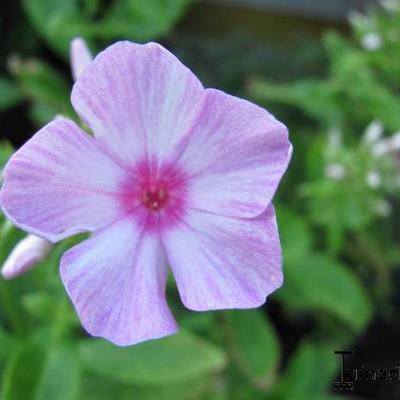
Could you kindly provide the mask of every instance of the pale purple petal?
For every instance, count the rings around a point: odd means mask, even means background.
[[[253,217],[262,213],[271,201],[280,180],[290,160],[292,148],[289,141],[286,127],[265,110],[247,101],[226,94],[218,90],[206,89],[207,97],[202,110],[192,128],[181,143],[181,156],[178,163],[191,177],[188,205],[193,208],[233,217]]]
[[[126,172],[122,169],[98,146],[94,140],[71,121],[64,119],[57,119],[47,125],[14,154],[5,168],[3,185],[0,194],[1,206],[8,218],[20,228],[54,242],[81,231],[91,231],[107,225],[119,217],[122,212],[121,204],[116,194],[122,182],[126,180]]]
[[[70,51],[71,67],[73,78],[75,80],[77,80],[86,67],[92,62],[93,58],[87,46],[85,41],[81,38],[76,38],[71,41]]]
[[[281,286],[283,279],[281,267],[282,258],[274,210],[271,204],[266,211],[258,217],[253,219],[238,219],[213,215],[204,212],[192,211],[186,216],[183,223],[163,232],[163,242],[166,250],[167,258],[174,274],[182,301],[187,308],[198,311],[236,308],[240,309],[258,307],[265,302],[266,296]]]
[[[8,256],[3,265],[1,272],[5,279],[10,279],[16,277],[29,270],[35,266],[46,257],[53,247],[51,243],[46,240],[33,235],[29,235],[19,242],[14,248]]]
[[[161,46],[154,43],[143,45],[127,42],[118,42],[100,53],[85,70],[73,87],[72,98],[73,106],[97,137],[106,143],[121,159],[130,162],[157,157],[157,160],[167,159],[173,151],[174,146],[190,127],[195,118],[205,92],[197,78],[173,55]]]
[[[62,279],[78,313],[84,327],[91,335],[103,337],[119,345],[129,345],[175,333],[177,329],[176,324],[166,302],[165,292],[167,269],[165,256],[158,235],[142,235],[143,227],[135,226],[134,222],[123,218],[115,224],[65,253],[61,261],[61,271]]]

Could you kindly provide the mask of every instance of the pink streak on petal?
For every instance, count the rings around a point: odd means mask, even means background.
[[[74,81],[76,81],[88,65],[92,62],[93,58],[87,46],[85,41],[81,38],[76,38],[71,41],[70,50],[71,68]]]
[[[195,76],[173,55],[161,46],[155,43],[141,45],[129,42],[118,42],[100,53],[86,69],[74,85],[71,98],[74,108],[92,130],[97,138],[103,141],[123,161],[132,165],[146,157],[157,156],[159,161],[166,161],[172,153],[174,146],[191,126],[205,93],[201,84]]]
[[[17,244],[4,262],[1,272],[5,279],[9,279],[14,278],[26,272],[35,266],[46,257],[53,247],[51,243],[46,240],[33,235],[29,235]]]
[[[176,163],[190,176],[188,205],[192,208],[234,217],[253,217],[262,213],[271,201],[281,178],[288,165],[292,150],[286,127],[265,110],[249,102],[213,89],[206,89],[207,96],[202,109],[191,129],[176,148],[176,153],[181,155]]]
[[[165,255],[158,236],[143,234],[143,228],[127,218],[123,218],[110,227],[96,234],[91,238],[73,248],[65,253],[61,261],[61,274],[63,282],[85,328],[91,335],[103,337],[120,346],[130,345],[151,339],[159,338],[177,332],[177,326],[166,302],[165,293],[167,270]]]
[[[118,191],[121,184],[126,178],[126,173],[94,140],[71,121],[60,118],[48,124],[12,156],[5,169],[3,185],[0,194],[1,207],[9,219],[20,228],[54,242],[82,231],[93,231],[109,224],[123,214],[118,196]]]
[[[174,274],[182,301],[187,308],[198,311],[236,308],[240,309],[257,307],[262,305],[269,294],[281,286],[283,281],[282,268],[282,258],[274,210],[271,205],[263,214],[253,219],[240,219],[223,217],[195,211],[189,212],[181,225],[176,225],[173,229],[163,231],[162,238],[168,260]]]

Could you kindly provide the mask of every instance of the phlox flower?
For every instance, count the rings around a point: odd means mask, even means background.
[[[105,50],[78,72],[71,96],[73,106],[94,136],[89,135],[70,119],[58,118],[46,125],[12,156],[5,169],[0,198],[3,211],[18,227],[49,241],[56,242],[83,231],[92,232],[91,237],[68,250],[61,259],[61,278],[85,328],[91,335],[103,337],[119,345],[127,345],[175,333],[177,325],[167,303],[165,293],[168,268],[172,270],[182,302],[188,308],[195,311],[257,307],[264,304],[266,296],[282,285],[281,251],[274,210],[271,201],[291,156],[291,148],[286,127],[265,110],[249,102],[213,89],[205,89],[195,75],[167,50],[155,43],[141,45],[129,42],[118,42]]]

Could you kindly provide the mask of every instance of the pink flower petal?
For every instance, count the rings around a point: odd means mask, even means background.
[[[76,38],[72,40],[70,48],[71,67],[72,71],[73,79],[77,80],[86,67],[92,62],[92,56],[85,42],[82,38]]]
[[[64,119],[57,119],[44,127],[18,151],[13,156],[7,164],[4,174],[4,181],[0,195],[1,206],[9,219],[20,228],[54,242],[82,231],[91,231],[109,224],[120,216],[122,212],[121,206],[115,194],[121,182],[126,180],[124,171],[98,146],[94,140],[71,121]]]
[[[153,43],[142,45],[129,42],[118,42],[100,53],[82,74],[74,86],[72,94],[72,102],[77,112],[93,131],[96,137],[105,142],[121,159],[130,163],[145,158],[149,159],[156,155],[158,160],[167,159],[175,144],[190,127],[205,94],[200,82],[177,58],[160,45]]]
[[[262,213],[271,201],[281,178],[288,165],[292,151],[286,127],[265,110],[247,101],[226,94],[218,90],[208,89],[203,108],[192,128],[181,144],[182,150],[178,164],[182,165],[188,175],[192,177],[189,204],[193,208],[232,217],[253,217]]]
[[[185,224],[176,225],[173,229],[163,231],[163,241],[169,262],[173,271],[183,303],[187,308],[198,311],[208,310],[238,308],[251,308],[260,306],[265,302],[266,296],[281,286],[283,279],[281,267],[281,252],[274,210],[271,204],[266,211],[258,217],[253,219],[238,219],[218,216],[193,210],[185,219]]]
[[[167,274],[165,255],[157,235],[142,235],[143,227],[139,228],[129,219],[123,218],[110,227],[68,251],[61,260],[61,271],[62,279],[85,328],[91,335],[104,337],[117,345],[129,345],[175,333],[177,329],[176,324],[165,300],[165,290]]]

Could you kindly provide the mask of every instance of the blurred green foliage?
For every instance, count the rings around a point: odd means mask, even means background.
[[[287,120],[295,150],[292,165],[279,193],[276,203],[284,256],[285,284],[272,298],[279,313],[279,324],[270,320],[265,309],[208,313],[195,313],[182,309],[173,283],[168,288],[171,305],[182,329],[178,335],[128,348],[119,348],[101,340],[88,337],[83,331],[60,283],[58,265],[61,254],[80,238],[69,239],[58,245],[49,257],[28,274],[10,282],[0,281],[0,365],[1,379],[0,400],[126,400],[130,399],[191,400],[199,399],[232,400],[334,400],[330,390],[339,366],[332,351],[350,346],[366,328],[377,308],[384,318],[391,318],[393,311],[390,305],[394,284],[392,273],[400,262],[400,254],[395,237],[400,183],[398,142],[395,130],[400,130],[400,8],[378,10],[367,16],[356,15],[352,17],[353,37],[347,40],[335,33],[326,33],[324,43],[329,62],[328,76],[285,84],[273,83],[260,77],[251,79],[247,88],[249,97],[269,107],[275,103],[283,105],[282,113],[296,111],[304,116],[300,125]],[[154,40],[169,33],[189,4],[189,0],[114,1],[107,8],[101,0],[77,1],[21,0],[22,7],[36,34],[59,55],[65,58],[71,37],[80,35],[89,40],[94,50],[120,38],[142,41]],[[37,59],[26,60],[14,55],[8,61],[11,78],[0,76],[0,111],[10,109],[21,102],[29,103],[31,120],[39,127],[60,113],[75,118],[69,100],[71,82],[48,62]],[[0,216],[0,262],[4,259],[23,234]],[[306,320],[312,324],[287,356],[284,327],[302,326]],[[0,169],[14,150],[4,141],[0,146]]]
[[[148,0],[141,2],[134,0],[119,0],[112,2],[110,7],[104,8],[100,0],[73,0],[57,2],[53,0],[21,0],[25,12],[38,33],[42,36],[55,51],[68,55],[70,41],[77,36],[81,36],[89,40],[100,40],[104,42],[121,39],[140,41],[148,41],[167,33],[182,14],[191,0]]]

